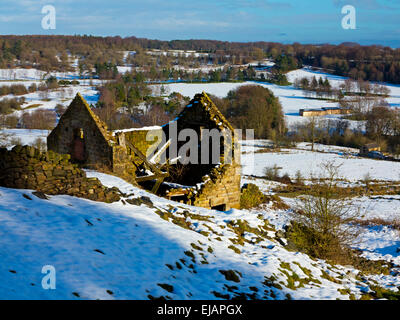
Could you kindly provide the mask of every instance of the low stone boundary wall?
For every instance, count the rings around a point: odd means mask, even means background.
[[[10,151],[4,148],[0,148],[0,186],[19,189],[31,189],[42,192],[49,195],[55,195],[64,194],[88,199],[98,201],[111,203],[120,200],[119,190],[115,188],[108,188],[102,185],[100,181],[96,178],[87,178],[86,173],[74,164],[70,163],[70,156],[57,154],[51,151],[45,152],[41,152],[33,147],[27,146],[16,146]]]

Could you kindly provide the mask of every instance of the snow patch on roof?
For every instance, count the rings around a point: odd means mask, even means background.
[[[113,135],[117,134],[116,133],[136,131],[146,131],[159,130],[163,128],[160,126],[148,126],[146,127],[132,128],[116,130],[113,131]]]

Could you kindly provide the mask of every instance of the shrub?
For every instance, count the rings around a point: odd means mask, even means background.
[[[58,83],[59,87],[60,86],[70,85],[71,83],[71,81],[65,80],[59,80]]]
[[[296,171],[295,182],[296,184],[300,185],[304,184],[304,177],[302,175],[300,170],[298,170]]]
[[[25,98],[23,97],[19,98],[14,98],[8,99],[6,98],[0,101],[0,114],[7,114],[11,113],[16,110],[20,110],[23,103],[25,103]]]
[[[37,137],[31,145],[32,146],[37,149],[41,152],[45,152],[47,149],[47,145],[46,141],[42,138]]]
[[[49,130],[55,127],[56,121],[56,116],[54,112],[49,110],[37,110],[30,113],[25,113],[22,115],[22,119],[24,127],[28,129],[34,129]]]
[[[9,95],[9,94],[16,95],[23,95],[28,93],[28,91],[25,86],[26,85],[18,84],[12,84],[14,85],[6,86],[1,86],[0,89],[0,96]]]
[[[240,202],[241,209],[249,209],[258,206],[263,203],[267,202],[267,198],[259,189],[256,185],[250,183],[243,186],[242,189],[241,193]]]
[[[38,89],[36,83],[32,83],[28,88],[28,91],[32,93],[32,92],[36,92]]]
[[[218,107],[221,107],[221,111],[235,127],[243,129],[254,129],[254,138],[270,138],[272,134],[276,137],[285,134],[286,128],[283,110],[278,98],[274,96],[273,92],[268,89],[261,86],[253,85],[244,85],[229,92],[227,96],[222,104],[218,102]],[[226,108],[224,105],[226,102]]]
[[[324,233],[318,230],[295,221],[292,221],[286,232],[289,245],[294,249],[299,250],[315,258],[325,259],[337,263],[348,264],[350,260],[350,251],[343,248],[340,239],[330,232],[328,233]]]
[[[276,181],[280,177],[279,174],[279,170],[282,168],[280,168],[275,164],[271,167],[266,167],[264,170],[264,178],[268,180]]]
[[[55,111],[60,118],[65,112],[67,108],[65,106],[61,104],[57,104],[55,107]]]
[[[51,76],[47,79],[46,79],[45,83],[46,83],[48,89],[54,89],[59,87],[57,78],[53,76]]]
[[[293,183],[288,173],[286,173],[283,175],[281,176],[278,171],[282,169],[275,164],[274,166],[270,167],[266,167],[264,170],[264,178],[267,180],[276,181],[285,184],[291,184]]]
[[[325,176],[316,180],[306,195],[298,199],[297,209],[293,215],[294,219],[287,231],[288,240],[298,249],[314,257],[329,260],[335,263],[351,263],[351,258],[352,254],[349,248],[354,242],[356,238],[356,234],[351,224],[354,221],[355,215],[351,201],[346,198],[341,189],[337,187],[338,173],[340,166],[331,162],[327,162],[321,165]]]
[[[278,181],[285,184],[291,184],[292,182],[288,173],[285,173],[283,176],[278,178]]]
[[[21,138],[17,137],[12,137],[10,140],[10,145],[22,145],[22,141]]]

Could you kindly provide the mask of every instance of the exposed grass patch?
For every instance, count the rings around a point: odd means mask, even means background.
[[[282,268],[278,269],[287,277],[287,287],[290,289],[295,290],[299,288],[301,288],[308,284],[312,283],[321,284],[320,280],[314,279],[311,275],[311,271],[307,269],[304,268],[306,272],[303,273],[305,273],[307,277],[305,278],[300,277],[297,273],[292,270],[289,263],[283,262],[281,262],[280,267]],[[301,267],[299,264],[297,266]]]
[[[396,300],[400,300],[400,289],[399,287],[397,292],[377,286],[369,286],[372,291],[372,292],[365,294],[362,295],[361,300],[381,299]]]
[[[232,245],[231,245],[227,247],[235,252],[235,253],[240,254],[241,254],[241,250],[240,250],[234,246]]]
[[[322,272],[321,278],[325,279],[332,282],[339,284],[341,284],[341,281],[340,281],[333,277],[328,274],[325,270],[321,270],[321,274]]]
[[[184,254],[191,258],[194,263],[196,259],[194,254],[190,251],[185,251]]]
[[[271,239],[268,235],[268,231],[272,231],[274,230],[269,224],[268,220],[263,220],[264,224],[258,228],[251,227],[247,221],[239,219],[240,220],[233,220],[228,222],[227,225],[237,236],[237,239],[230,239],[233,244],[245,245],[244,242],[251,242],[244,238],[246,232],[251,233],[261,238],[258,242],[264,239]]]
[[[220,273],[224,275],[226,280],[229,281],[238,282],[236,283],[240,282],[240,276],[239,278],[240,273],[233,270],[219,270]]]
[[[159,286],[165,290],[171,293],[172,293],[174,289],[172,285],[166,284],[162,284],[158,283],[157,285]]]
[[[193,249],[200,251],[203,251],[203,249],[199,246],[193,243],[189,244],[191,245]]]
[[[363,227],[380,226],[386,226],[392,228],[396,230],[400,230],[400,220],[387,220],[380,218],[373,218],[365,220],[358,219],[353,222]]]
[[[23,108],[23,110],[28,110],[36,108],[42,106],[42,104],[32,104],[30,105],[26,106],[28,107]]]

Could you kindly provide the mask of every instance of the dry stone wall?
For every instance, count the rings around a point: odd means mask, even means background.
[[[90,199],[91,200],[111,203],[120,200],[119,190],[114,188],[107,188],[101,184],[97,178],[87,178],[85,172],[76,165],[70,163],[70,155],[61,155],[51,151],[47,152],[41,152],[37,149],[29,146],[16,146],[10,151],[4,148],[0,148],[0,186],[11,188],[26,189],[31,189],[39,191],[49,195],[63,194]]]

